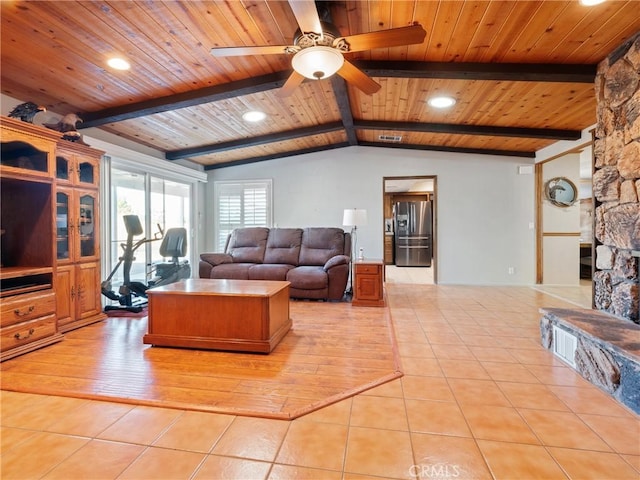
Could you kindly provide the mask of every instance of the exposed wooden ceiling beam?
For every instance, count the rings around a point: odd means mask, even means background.
[[[347,86],[345,80],[338,75],[334,75],[331,79],[332,85],[341,117],[343,125],[345,129],[349,145],[357,145],[358,141],[355,129],[354,128],[354,121],[351,109]]]
[[[315,126],[302,128],[276,133],[224,142],[177,150],[168,151],[165,155],[168,160],[175,160],[204,155],[240,148],[252,147],[269,143],[284,141],[302,137],[327,133],[343,129],[344,127],[341,121]]]
[[[560,140],[576,140],[580,138],[581,131],[549,129],[485,126],[407,122],[391,122],[356,120],[351,119],[352,130],[390,130],[400,132],[423,132],[468,135],[479,135]],[[327,133],[343,129],[343,122],[332,122],[327,124],[297,129],[265,135],[177,150],[169,151],[165,153],[167,160],[175,160],[212,154],[238,148],[242,148],[289,140],[302,137]],[[368,144],[378,146],[389,146],[398,147],[398,144],[390,144],[382,142],[374,142]],[[347,145],[364,145],[365,143],[356,141],[354,144],[349,138]],[[508,152],[507,154],[517,155],[522,152]],[[427,150],[434,150],[434,146],[428,146]],[[479,153],[474,150],[470,153]]]
[[[452,147],[433,145],[426,145],[399,143],[371,142],[361,141],[359,145],[364,146],[405,149],[418,150],[437,151],[459,153],[466,153],[487,155],[510,156],[528,158],[535,158],[535,152],[520,151],[471,148]]]
[[[105,109],[93,112],[87,112],[80,115],[83,121],[78,128],[98,127],[107,124],[154,114],[227,99],[239,96],[251,94],[282,87],[284,83],[290,74],[287,70],[274,73],[209,87],[194,90],[149,100]]]
[[[254,157],[246,159],[215,164],[206,166],[204,170],[211,170],[228,167],[242,165],[264,161],[299,155],[335,149],[350,146],[348,142],[339,143],[292,151],[266,155],[258,157]]]
[[[394,61],[371,61],[360,60],[351,62],[372,77],[392,77],[448,79],[509,81],[584,83],[594,83],[597,65],[586,64],[572,65],[562,64],[529,64],[430,62]]]
[[[378,142],[364,142],[360,141],[359,146],[365,146],[430,151],[438,151],[456,153],[466,153],[486,155],[507,156],[535,159],[535,152],[528,152],[504,150],[484,149],[477,149],[428,145],[404,144],[398,143],[398,144]],[[235,166],[299,155],[335,149],[350,146],[348,142],[344,142],[335,144],[273,154],[258,157],[254,157],[235,161],[223,162],[211,165],[205,166],[205,171]]]
[[[576,140],[580,138],[582,132],[573,130],[509,127],[432,123],[403,122],[369,121],[363,120],[355,120],[354,125],[355,129],[370,130],[389,130],[401,132],[404,131],[438,133],[470,135],[501,136],[507,137],[528,138],[548,139],[557,140]]]

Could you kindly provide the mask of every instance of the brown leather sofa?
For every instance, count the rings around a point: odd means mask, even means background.
[[[199,264],[199,278],[290,281],[290,298],[337,300],[343,299],[348,279],[351,245],[351,235],[339,228],[314,227],[310,228],[272,228],[255,227],[235,229],[228,237],[224,253],[201,253]]]

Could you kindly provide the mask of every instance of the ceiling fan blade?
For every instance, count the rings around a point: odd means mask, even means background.
[[[319,16],[317,10],[314,0],[289,0],[289,4],[293,12],[301,31],[304,33],[314,32],[318,34],[322,34],[322,29]]]
[[[295,89],[305,80],[305,77],[294,70],[285,83],[281,89],[277,91],[277,95],[281,97],[286,97],[292,94]]]
[[[379,84],[347,60],[345,60],[342,67],[336,72],[348,82],[351,83],[366,94],[371,95],[377,92],[382,86]]]
[[[241,46],[237,47],[215,47],[210,49],[210,54],[216,57],[239,56],[254,55],[284,54],[289,53],[288,49],[293,48],[289,46]]]
[[[412,26],[404,27],[353,35],[345,37],[336,38],[334,45],[343,40],[349,45],[349,52],[361,51],[378,48],[384,48],[422,43],[427,33],[421,25],[414,25]]]

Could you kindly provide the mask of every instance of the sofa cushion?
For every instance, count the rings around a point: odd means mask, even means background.
[[[210,274],[210,278],[217,279],[226,279],[249,280],[249,269],[255,264],[249,263],[224,263],[226,264],[221,264],[212,269]]]
[[[345,240],[344,231],[339,228],[333,228],[311,227],[303,230],[300,254],[298,265],[318,265],[323,266],[332,256],[344,254],[344,248]]]
[[[292,289],[293,288],[305,290],[324,289],[328,287],[328,275],[321,266],[300,266],[292,269],[287,273],[286,280],[291,282]]]
[[[263,263],[268,264],[279,264],[298,265],[302,234],[302,229],[294,228],[274,228],[269,231]]]
[[[248,274],[250,280],[268,280],[285,281],[288,271],[295,267],[293,265],[281,264],[258,264],[250,267]]]
[[[247,228],[235,229],[232,233],[228,244],[227,251],[232,257],[234,263],[263,263],[263,261],[269,229],[262,227]]]

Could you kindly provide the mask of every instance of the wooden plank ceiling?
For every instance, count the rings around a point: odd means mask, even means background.
[[[594,7],[583,7],[578,1],[485,1],[363,0],[327,2],[331,19],[343,36],[419,24],[428,32],[422,44],[349,53],[345,56],[383,86],[373,95],[364,94],[337,75],[323,81],[305,81],[289,98],[276,95],[291,71],[289,54],[213,58],[209,48],[228,46],[290,45],[298,25],[288,2],[261,0],[208,2],[36,1],[1,2],[1,92],[18,99],[34,101],[59,114],[78,113],[85,121],[80,127],[95,126],[164,152],[168,161],[186,157],[208,169],[351,145],[365,145],[513,155],[533,158],[535,151],[561,139],[576,139],[581,130],[596,122],[594,83],[597,63],[640,31],[637,1],[609,1]],[[457,98],[456,106],[440,111],[428,107],[426,99],[443,93]],[[119,72],[106,67],[106,60],[113,55],[123,56],[133,64],[129,71]],[[243,112],[259,109],[267,114],[266,121],[250,124],[242,120]],[[383,143],[379,136],[402,136],[401,142]]]

